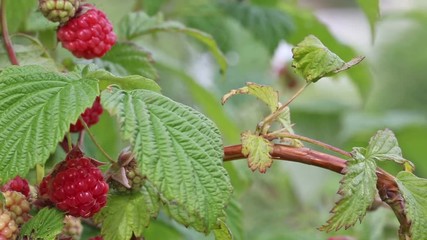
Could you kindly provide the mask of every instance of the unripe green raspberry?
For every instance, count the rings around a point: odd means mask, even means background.
[[[21,225],[27,221],[30,217],[29,213],[30,211],[30,204],[26,198],[22,193],[14,191],[7,191],[3,193],[3,194],[5,198],[5,202],[4,206],[10,213],[10,214],[16,223],[16,224]]]
[[[134,156],[129,149],[124,149],[121,153],[118,159],[118,163],[121,169],[117,173],[112,175],[108,182],[116,191],[120,192],[124,192],[139,191],[143,186],[145,181],[145,177],[141,174],[139,168],[138,170],[137,162]],[[123,185],[123,179],[120,178],[125,178],[127,181],[127,186]],[[120,174],[123,170],[125,176]]]
[[[59,238],[60,240],[65,239],[75,240],[80,239],[83,229],[80,218],[74,217],[70,215],[66,215],[63,222],[64,222],[64,226],[62,230],[61,236]]]
[[[13,240],[17,238],[18,232],[19,231],[18,226],[13,218],[11,214],[8,210],[1,208],[0,209],[0,240],[6,239],[11,239]]]
[[[39,8],[42,13],[45,17],[51,21],[56,22],[64,23],[66,22],[75,15],[77,10],[78,10],[80,4],[80,0],[39,0]]]

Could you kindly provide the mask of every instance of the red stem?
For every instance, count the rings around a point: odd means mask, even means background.
[[[346,164],[346,160],[335,156],[320,152],[307,148],[297,148],[279,144],[275,144],[271,153],[272,158],[279,160],[292,161],[324,168],[340,174],[344,174]],[[377,188],[381,199],[391,207],[395,214],[401,225],[400,233],[404,234],[409,232],[410,224],[406,216],[404,209],[404,201],[394,177],[385,171],[377,167],[376,174],[378,178],[377,183]],[[229,161],[246,158],[242,153],[242,145],[224,146],[224,161]]]
[[[6,0],[2,0],[1,2],[0,9],[0,17],[2,32],[3,40],[6,50],[7,50],[10,62],[14,65],[19,65],[11,40],[8,32],[8,28],[6,16]]]

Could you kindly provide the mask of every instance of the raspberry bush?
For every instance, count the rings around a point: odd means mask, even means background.
[[[373,133],[369,141],[358,136],[349,152],[340,148],[339,137],[351,134],[364,119],[353,113],[345,100],[356,94],[334,92],[333,83],[322,85],[325,77],[346,77],[362,102],[369,96],[371,74],[366,62],[373,61],[371,57],[357,57],[359,51],[341,43],[315,15],[291,1],[172,1],[138,0],[121,2],[66,0],[1,0],[0,7],[2,45],[0,70],[0,239],[82,239],[129,240],[152,239],[366,239],[388,239],[427,240],[427,180],[416,176],[423,173],[422,163],[405,159],[405,144],[400,147],[392,128],[409,122],[410,117],[388,124],[386,128]],[[343,175],[340,181],[331,178],[338,187],[339,200],[333,205],[335,189],[324,189],[311,172],[280,164],[279,160],[303,163]],[[379,1],[357,1],[365,12],[374,33],[379,10]],[[273,53],[281,55],[283,42],[293,46],[285,51],[290,58],[277,64]],[[240,94],[256,97],[262,104],[257,104],[252,100],[239,101]],[[297,133],[311,132],[321,140],[330,140],[333,145]],[[347,125],[348,131],[329,133],[342,125]],[[285,83],[271,84],[272,72],[277,75],[274,79]],[[232,164],[237,159],[247,159],[247,164]],[[329,219],[324,207],[332,208]],[[271,60],[274,69],[265,69]],[[250,174],[249,170],[266,175]],[[323,174],[321,181],[329,182]],[[415,171],[415,163],[422,169]],[[293,102],[302,98],[300,105]]]

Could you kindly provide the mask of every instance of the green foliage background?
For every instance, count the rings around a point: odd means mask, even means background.
[[[240,88],[248,81],[275,86],[279,89],[283,100],[292,94],[295,89],[289,87],[286,77],[273,75],[270,64],[273,52],[280,40],[284,39],[290,43],[295,44],[308,34],[315,34],[329,48],[346,61],[357,55],[366,54],[366,62],[333,80],[326,80],[313,86],[291,106],[292,120],[296,124],[294,128],[297,134],[304,135],[350,150],[354,146],[365,146],[377,129],[389,128],[395,132],[404,156],[417,164],[416,175],[427,178],[427,164],[424,157],[427,153],[427,117],[426,104],[427,48],[423,47],[427,36],[427,8],[422,0],[414,1],[413,8],[387,13],[379,19],[372,10],[378,2],[354,1],[345,6],[354,10],[368,9],[366,26],[372,26],[373,42],[363,50],[343,44],[309,9],[303,8],[294,0],[244,1],[220,0],[139,0],[133,1],[111,0],[92,0],[95,5],[106,12],[116,29],[120,29],[121,19],[132,11],[143,10],[152,17],[161,11],[165,20],[179,21],[188,26],[211,34],[227,58],[230,65],[225,75],[221,75],[219,66],[209,52],[210,48],[185,34],[173,32],[160,32],[132,39],[148,53],[135,56],[148,66],[144,72],[134,67],[117,70],[116,74],[140,74],[144,76],[156,77],[163,93],[174,100],[191,106],[205,114],[218,125],[226,144],[236,144],[239,140],[241,131],[254,129],[255,125],[269,110],[252,98],[245,96],[233,97],[225,107],[220,106],[220,97],[231,89]],[[381,239],[395,239],[398,225],[391,211],[381,208],[374,212],[369,212],[362,223],[349,230],[336,233],[326,233],[315,230],[328,219],[329,211],[338,198],[336,194],[341,176],[317,168],[290,163],[275,162],[266,174],[252,173],[244,162],[225,163],[230,173],[235,190],[234,199],[227,210],[229,225],[236,239],[311,239],[326,239],[330,236],[345,235],[353,236],[360,240]],[[42,49],[39,45],[19,36],[13,36],[19,58],[32,60],[20,64],[28,64],[43,61],[47,67],[56,68],[49,56],[66,64],[72,56],[56,44],[54,31],[56,27],[41,20],[40,14],[32,10],[36,6],[30,1],[9,0],[8,13],[11,33],[22,31],[35,31],[42,44],[48,48]],[[162,213],[152,222],[146,231],[146,239],[213,239],[213,235],[206,236],[181,226]],[[99,124],[93,127],[94,133],[110,155],[117,156],[123,144],[118,137],[118,128],[116,122],[104,115]],[[89,141],[85,141],[88,154],[99,159],[104,159]],[[380,163],[381,167],[396,173],[399,169],[389,163]],[[0,67],[7,65],[8,60],[4,52],[0,52]],[[104,60],[95,63],[101,66],[113,66],[107,55]],[[85,231],[85,237],[96,234],[88,226]],[[52,157],[51,166],[60,157]],[[299,79],[297,85],[303,84],[303,80]],[[154,69],[149,64],[150,60]]]

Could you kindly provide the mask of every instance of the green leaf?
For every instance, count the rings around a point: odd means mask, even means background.
[[[0,75],[0,175],[3,181],[7,181],[17,175],[25,176],[31,168],[46,161],[50,153],[54,151],[59,141],[63,139],[64,135],[68,130],[71,123],[75,123],[79,116],[86,108],[90,107],[98,94],[98,84],[96,80],[87,78],[82,78],[80,74],[73,72],[65,74],[49,71],[39,66],[28,66],[18,67],[14,66],[3,70]]]
[[[270,153],[273,149],[273,144],[261,136],[255,135],[248,131],[241,134],[241,138],[242,146],[242,152],[248,159],[248,164],[251,170],[254,171],[258,169],[261,173],[265,173],[268,167],[270,167],[273,162]]]
[[[163,16],[159,14],[155,16],[150,17],[143,12],[129,13],[120,23],[119,30],[121,34],[129,40],[148,34],[152,34],[158,32],[176,32],[183,33],[189,36],[194,38],[204,44],[210,51],[213,55],[220,66],[222,72],[225,73],[227,69],[227,61],[214,39],[208,34],[195,29],[185,27],[184,25],[178,22],[166,21],[163,20]]]
[[[372,39],[374,39],[375,33],[375,26],[380,17],[379,0],[357,0],[358,3],[361,8],[368,19],[370,25],[371,31]]]
[[[56,235],[60,234],[63,227],[64,213],[60,211],[55,208],[48,208],[46,207],[41,209],[38,213],[22,226],[20,233],[20,238],[25,236],[31,239],[35,239],[52,240],[56,239]]]
[[[414,168],[414,165],[409,161],[403,158],[402,153],[397,140],[393,132],[388,129],[383,130],[379,130],[376,135],[372,137],[366,150],[367,151],[366,155],[371,158],[380,161],[393,161],[400,164],[404,164],[408,163],[410,165]]]
[[[215,240],[232,240],[233,238],[232,234],[230,230],[227,226],[226,223],[220,220],[220,227],[219,229],[215,229],[214,232]]]
[[[278,93],[274,88],[270,86],[260,85],[255,83],[249,82],[246,83],[247,86],[237,89],[232,90],[226,94],[222,97],[222,104],[223,104],[231,97],[238,94],[247,94],[252,95],[256,97],[265,103],[270,108],[271,112],[273,112],[278,109],[279,103],[279,98]]]
[[[95,79],[99,80],[99,85],[101,90],[107,89],[109,85],[115,84],[126,90],[139,89],[152,90],[150,91],[160,92],[161,90],[160,86],[156,82],[151,79],[146,78],[142,76],[137,75],[123,76],[125,77],[116,76],[109,72],[104,70],[97,70],[93,71],[89,71],[85,76],[86,77]]]
[[[339,72],[347,69],[355,65],[360,62],[364,58],[358,58],[354,59],[347,63],[346,63],[334,53],[324,46],[322,42],[319,39],[312,35],[308,35],[302,42],[292,49],[293,56],[293,60],[292,65],[296,70],[300,74],[304,77],[307,82],[314,82],[318,81],[321,77],[329,76]]]
[[[221,105],[218,101],[217,97],[210,91],[199,84],[195,79],[190,76],[184,71],[180,69],[165,65],[166,64],[159,63],[159,69],[167,71],[173,76],[177,78],[181,83],[185,85],[194,101],[204,114],[214,122],[218,127],[222,135],[226,141],[231,142],[235,142],[239,140],[240,132],[239,128],[233,120],[226,113]]]
[[[341,199],[336,203],[335,207],[331,210],[332,215],[327,222],[327,224],[320,227],[320,230],[329,232],[333,230],[337,231],[343,227],[347,229],[355,224],[357,220],[361,221],[365,215],[367,210],[374,200],[377,192],[376,187],[377,178],[376,173],[376,164],[374,159],[364,156],[356,147],[352,153],[353,157],[347,161],[347,165],[345,169],[345,174],[341,182],[340,188],[338,192],[341,195]]]
[[[151,185],[147,182],[140,193],[138,192],[126,194],[111,194],[108,199],[107,204],[101,211],[101,212],[96,215],[95,220],[102,223],[101,233],[104,239],[108,240],[123,239],[131,239],[132,235],[138,237],[142,236],[144,229],[150,224],[150,219],[157,216],[159,209],[159,204],[156,193]]]
[[[226,1],[220,5],[229,17],[236,19],[241,25],[249,30],[254,36],[257,39],[266,46],[270,53],[273,53],[277,47],[279,42],[289,36],[295,28],[291,17],[287,13],[272,7],[259,6],[245,3],[246,2]]]
[[[136,90],[127,92],[116,88],[112,88],[102,92],[102,103],[105,109],[109,111],[111,115],[116,115],[121,125],[122,137],[130,142],[142,172],[158,191],[167,212],[177,221],[187,226],[191,226],[204,233],[219,227],[218,218],[224,216],[224,207],[228,203],[232,190],[229,177],[222,165],[223,155],[222,140],[218,130],[214,124],[203,115],[192,109],[154,92],[143,90]]]
[[[290,15],[293,19],[296,26],[291,36],[287,37],[286,41],[294,45],[298,44],[301,40],[309,34],[313,34],[324,42],[328,43],[328,48],[343,59],[350,59],[357,55],[357,52],[349,46],[342,43],[334,36],[326,25],[320,21],[312,11],[290,4],[281,4],[280,9]],[[372,88],[372,75],[367,62],[361,62],[357,68],[353,68],[346,72],[360,92],[362,99],[366,99]]]
[[[409,219],[411,223],[410,230],[411,240],[422,240],[427,239],[427,179],[420,178],[409,172],[403,171],[397,174],[397,183],[405,201],[405,210]]]
[[[122,76],[131,75],[139,75],[153,80],[158,79],[158,74],[156,70],[153,65],[154,62],[152,58],[150,53],[144,50],[136,45],[129,43],[125,43],[117,42],[107,53],[100,59],[96,59],[95,62],[97,65],[116,75]]]

